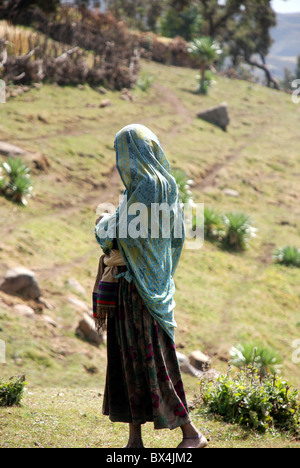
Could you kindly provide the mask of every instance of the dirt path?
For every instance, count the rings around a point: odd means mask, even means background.
[[[194,117],[190,112],[183,104],[181,100],[179,99],[177,95],[168,88],[158,83],[154,83],[153,86],[157,93],[158,99],[168,103],[173,110],[170,115],[175,115],[183,117],[185,121],[185,126],[191,123]],[[174,126],[169,134],[169,137],[173,137],[178,133],[182,127],[182,123]]]

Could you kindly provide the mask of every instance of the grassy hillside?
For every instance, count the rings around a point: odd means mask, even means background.
[[[55,329],[38,317],[34,320],[18,317],[11,307],[22,300],[0,294],[0,339],[5,340],[7,348],[7,366],[1,365],[1,378],[23,372],[27,375],[29,395],[25,396],[23,409],[1,410],[0,417],[6,429],[0,428],[0,442],[12,446],[43,444],[69,446],[84,446],[101,414],[101,398],[105,377],[105,345],[98,349],[75,337],[75,330],[82,313],[68,302],[69,296],[76,297],[89,304],[99,253],[93,234],[96,206],[103,201],[117,203],[122,186],[115,169],[114,138],[116,132],[129,123],[141,123],[151,128],[159,137],[173,167],[182,167],[195,182],[193,189],[194,199],[222,212],[243,211],[255,219],[258,235],[245,254],[230,254],[207,242],[201,250],[185,250],[176,276],[177,344],[179,351],[188,354],[196,348],[212,356],[213,366],[220,370],[226,369],[230,346],[249,340],[261,343],[278,351],[283,359],[282,375],[300,388],[299,364],[292,363],[293,341],[300,338],[300,270],[273,265],[272,258],[273,249],[288,244],[300,247],[299,137],[300,107],[292,103],[290,96],[249,83],[220,78],[208,97],[194,95],[196,70],[164,66],[144,61],[142,65],[143,71],[154,76],[154,84],[147,94],[136,88],[133,102],[122,100],[119,92],[109,92],[104,96],[89,88],[64,88],[48,85],[31,91],[1,106],[0,139],[46,155],[52,165],[48,172],[33,176],[34,195],[25,209],[0,198],[0,276],[10,267],[22,265],[35,271],[42,288],[43,295],[54,308],[43,312],[57,320]],[[266,437],[246,436],[244,432],[207,419],[196,415],[198,426],[209,429],[213,446],[289,446],[293,442],[275,435]],[[228,103],[231,120],[227,133],[196,118],[196,112],[224,101]],[[101,417],[98,432],[92,438],[91,445],[115,444],[116,435],[120,446],[124,445],[127,430],[121,425],[113,426]],[[165,446],[176,446],[175,436],[163,431],[155,443]],[[189,398],[198,392],[198,380],[184,375]],[[69,278],[76,278],[86,289],[86,295],[73,292],[67,282]],[[237,190],[240,197],[234,198],[222,194],[225,187]],[[104,98],[110,99],[112,105],[104,108],[98,107]],[[154,443],[150,424],[146,437],[149,445]],[[61,428],[59,442],[55,434],[57,427]],[[86,370],[95,367],[96,373]]]

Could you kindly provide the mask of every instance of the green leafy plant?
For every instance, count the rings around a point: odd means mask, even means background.
[[[222,417],[224,421],[231,423],[235,423],[263,433],[270,429],[275,429],[299,435],[300,407],[298,397],[298,391],[290,387],[289,383],[276,376],[268,375],[262,380],[260,379],[259,372],[255,367],[251,366],[244,371],[242,371],[237,375],[232,377],[229,373],[218,378],[216,382],[201,382],[201,397],[204,404],[207,408],[209,412]]]
[[[300,268],[300,249],[299,249],[295,247],[285,246],[285,247],[277,249],[273,256],[274,261],[277,263],[287,266],[293,266],[299,268]]]
[[[227,214],[224,216],[225,230],[226,232],[222,240],[223,247],[230,250],[243,251],[247,248],[249,241],[254,237],[256,237],[256,233],[257,229],[253,227],[251,218],[243,213],[233,212]]]
[[[8,382],[0,382],[0,407],[7,407],[16,406],[20,405],[21,400],[23,396],[25,387],[27,383],[25,381],[25,375],[15,377],[11,377]]]
[[[175,179],[178,187],[179,195],[179,199],[181,203],[186,204],[192,204],[193,202],[192,196],[191,185],[194,182],[190,179],[189,179],[185,171],[181,169],[176,169],[172,171],[172,175]]]
[[[18,158],[7,158],[9,159],[2,164],[0,176],[0,191],[8,198],[15,202],[20,204],[27,205],[27,198],[31,196],[32,190],[33,189],[32,184],[30,177],[30,169],[25,165],[24,165],[22,160]]]
[[[232,347],[230,351],[231,360],[230,363],[236,367],[240,369],[246,368],[250,365],[254,365],[258,369],[260,377],[262,378],[268,374],[276,374],[279,372],[282,361],[277,352],[260,344],[246,343],[244,344],[240,344],[236,347]]]
[[[216,83],[215,78],[214,80],[214,75],[210,70],[206,70],[204,75],[204,79],[201,75],[197,75],[197,79],[199,84],[197,90],[200,94],[207,95],[212,85]]]
[[[213,66],[213,65],[218,59],[223,52],[218,42],[207,36],[205,36],[194,40],[189,44],[188,51],[191,57],[197,59],[199,63],[200,69],[200,74],[198,92],[202,94],[207,94],[209,88],[211,83],[211,72],[207,73],[207,69]]]
[[[142,73],[136,84],[138,88],[139,88],[144,92],[148,92],[148,91],[152,85],[154,78],[153,76],[149,75],[146,73]]]
[[[217,240],[221,240],[225,233],[225,227],[224,220],[221,214],[217,212],[212,208],[204,206],[204,233],[205,239],[213,241]]]

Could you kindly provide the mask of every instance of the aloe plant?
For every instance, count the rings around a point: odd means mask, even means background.
[[[221,240],[225,233],[225,227],[224,220],[221,214],[217,212],[212,208],[205,206],[204,211],[204,233],[205,239],[210,240]]]
[[[250,217],[243,213],[233,212],[234,213],[229,213],[224,216],[224,219],[226,230],[225,236],[222,238],[223,247],[231,250],[242,251],[246,249],[251,238],[256,237],[256,233],[257,229],[252,225],[253,223]]]
[[[276,263],[282,264],[286,266],[292,266],[300,268],[300,249],[299,249],[295,247],[285,246],[285,247],[277,249],[273,256],[273,260],[274,259]]]
[[[232,347],[230,351],[231,361],[229,363],[240,369],[245,369],[249,366],[253,366],[257,368],[259,372],[261,378],[269,374],[276,374],[279,372],[282,361],[277,352],[273,350],[268,348],[261,344],[249,343],[248,342],[244,344],[240,344],[236,347]]]
[[[27,205],[27,198],[31,196],[32,190],[33,189],[32,184],[30,177],[30,169],[25,165],[24,165],[22,160],[18,158],[7,158],[9,159],[2,164],[0,178],[0,191],[8,198],[15,202],[20,204]]]

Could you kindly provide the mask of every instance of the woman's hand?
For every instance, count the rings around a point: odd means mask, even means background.
[[[98,224],[104,217],[108,215],[111,216],[108,212],[104,212],[104,213],[100,215],[100,216],[96,221],[95,225],[99,225]]]

